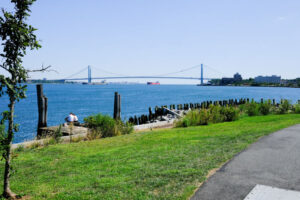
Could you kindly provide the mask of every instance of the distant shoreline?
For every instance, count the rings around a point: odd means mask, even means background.
[[[203,87],[262,87],[279,88],[300,88],[300,87],[292,86],[285,86],[267,85],[209,85],[203,84],[205,85],[189,84],[159,84],[162,85],[193,85]],[[26,84],[64,84],[71,84],[88,85],[147,85],[147,83],[136,83],[132,82],[124,83],[109,83],[103,84],[95,82],[96,83],[88,84],[84,84],[81,82],[67,82],[63,83],[59,82],[49,82],[45,81],[47,82],[27,82]]]

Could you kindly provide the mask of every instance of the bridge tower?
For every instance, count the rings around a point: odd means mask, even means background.
[[[92,67],[88,66],[88,83],[91,83],[92,81],[91,72],[91,68]]]
[[[203,70],[203,64],[201,64],[201,85],[205,84],[204,83]]]

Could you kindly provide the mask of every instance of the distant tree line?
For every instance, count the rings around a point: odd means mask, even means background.
[[[255,86],[268,87],[266,86],[275,87],[287,87],[300,88],[300,78],[292,79],[286,80],[288,79],[284,79],[280,82],[282,83],[258,83],[252,78],[248,78],[250,79],[244,79],[240,81],[236,82],[229,83],[229,84],[223,81],[221,80],[223,79],[214,79],[210,81],[210,84],[214,86],[225,86],[229,85],[236,86]]]

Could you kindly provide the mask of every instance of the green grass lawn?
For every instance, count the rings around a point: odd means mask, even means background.
[[[39,149],[27,150],[20,152],[13,162],[16,170],[11,179],[11,188],[16,193],[29,196],[33,199],[124,199],[187,199],[205,178],[210,170],[218,167],[254,142],[260,137],[300,122],[300,115],[291,114],[287,115],[276,115],[253,117],[246,117],[234,122],[216,124],[204,126],[144,132],[92,141],[69,144],[59,144]]]

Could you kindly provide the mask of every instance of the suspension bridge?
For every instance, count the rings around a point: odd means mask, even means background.
[[[64,82],[69,81],[87,81],[88,83],[92,83],[92,80],[100,80],[121,79],[172,79],[193,80],[198,80],[200,81],[200,85],[203,85],[205,80],[210,81],[208,80],[216,79],[218,78],[210,78],[204,77],[204,66],[202,63],[201,65],[197,65],[193,67],[183,69],[178,71],[165,74],[156,75],[148,76],[141,75],[139,76],[130,76],[109,72],[101,69],[101,71],[107,74],[111,74],[112,76],[93,77],[92,74],[92,70],[91,66],[86,67],[78,72],[75,73],[63,79],[56,79],[56,81],[60,81]],[[179,74],[196,68],[200,68],[199,75],[198,77],[180,76],[174,76],[174,74]],[[88,74],[88,76],[87,77],[77,78],[78,75],[81,74],[87,70]]]

